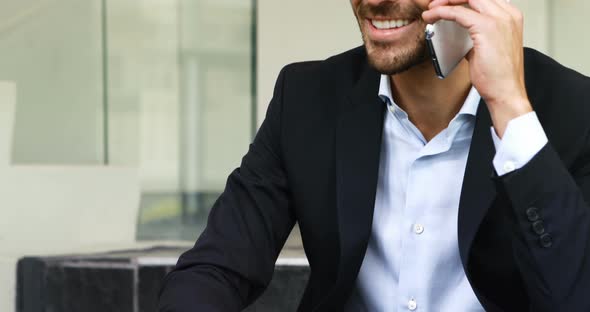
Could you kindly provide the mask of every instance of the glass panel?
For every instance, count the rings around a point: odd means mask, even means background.
[[[66,164],[103,164],[103,122],[101,16],[100,1],[63,0],[59,1],[3,0],[0,4],[0,50],[2,54],[0,61],[0,80],[16,82],[17,94],[16,113],[12,158],[15,163]]]
[[[201,0],[118,0],[108,2],[107,19],[108,38],[109,122],[109,161],[116,165],[139,165],[142,185],[142,205],[139,220],[139,239],[181,239],[194,240],[202,228],[210,208],[224,186],[227,175],[237,166],[251,139],[252,117],[252,21],[252,6],[250,0],[205,1]]]

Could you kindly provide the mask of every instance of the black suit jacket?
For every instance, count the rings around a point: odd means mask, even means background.
[[[206,229],[193,248],[182,255],[174,271],[167,276],[160,298],[160,311],[238,311],[256,299],[271,280],[276,259],[295,222],[299,223],[302,239],[311,270],[310,278],[298,311],[339,311],[350,296],[370,238],[377,181],[385,104],[377,97],[380,75],[368,65],[364,48],[360,47],[320,62],[307,62],[286,66],[280,73],[266,117],[240,167],[229,176],[225,190],[212,209]],[[536,51],[525,48],[526,87],[533,106],[550,141],[525,167],[505,176],[496,177],[492,163],[495,151],[490,131],[491,119],[485,103],[480,103],[462,189],[458,219],[458,231],[460,255],[467,276],[479,300],[488,311],[590,311],[590,129],[590,79],[564,67]]]

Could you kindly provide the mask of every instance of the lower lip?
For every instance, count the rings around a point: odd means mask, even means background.
[[[367,25],[368,33],[369,38],[373,41],[384,42],[389,42],[394,41],[400,38],[403,34],[405,32],[416,22],[413,21],[407,25],[401,27],[388,29],[379,29],[374,26],[368,18],[365,21]]]

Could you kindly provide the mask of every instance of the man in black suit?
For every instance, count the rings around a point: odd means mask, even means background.
[[[522,48],[522,13],[504,0],[350,0],[365,42],[364,46],[322,61],[293,64],[281,70],[266,117],[240,167],[230,175],[224,192],[212,208],[207,227],[193,248],[182,255],[174,271],[167,276],[160,298],[160,311],[239,311],[261,295],[271,279],[275,261],[295,222],[298,222],[311,273],[298,311],[416,310],[441,311],[590,311],[590,128],[590,79],[562,66],[537,51]],[[455,21],[469,30],[475,46],[449,78],[437,80],[424,45],[424,26],[442,19]],[[413,222],[417,210],[424,223]]]

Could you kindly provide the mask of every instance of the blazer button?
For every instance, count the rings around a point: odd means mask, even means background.
[[[535,207],[531,207],[526,210],[526,214],[529,221],[533,222],[538,220],[540,217],[538,211],[539,210]]]
[[[533,230],[537,235],[541,235],[545,233],[545,230],[543,222],[539,220],[539,221],[534,222],[532,225]]]
[[[546,248],[550,248],[552,245],[552,240],[551,236],[547,233],[546,233],[540,236],[540,242],[542,247]]]

